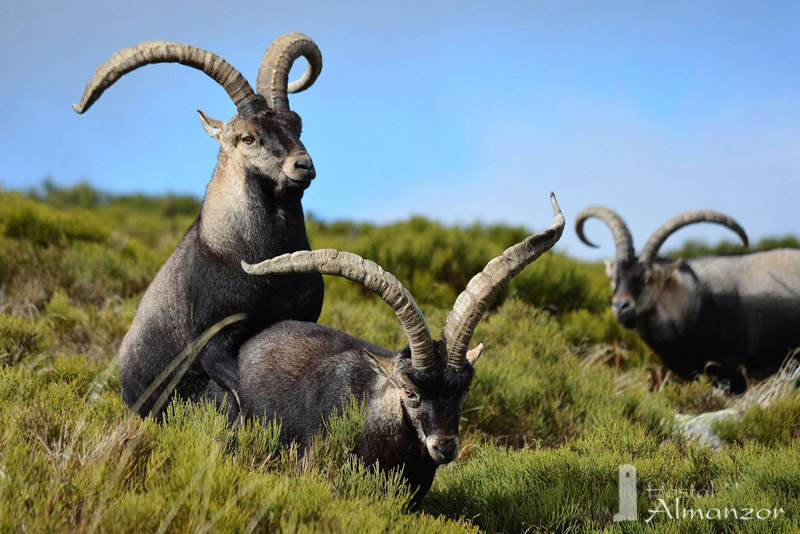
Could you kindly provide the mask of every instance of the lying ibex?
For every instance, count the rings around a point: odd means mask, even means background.
[[[280,283],[273,285],[270,278],[250,277],[241,271],[240,259],[255,261],[309,248],[301,199],[315,174],[313,163],[300,140],[301,118],[289,109],[287,92],[298,92],[312,85],[321,70],[321,54],[311,38],[294,32],[280,37],[268,49],[260,66],[256,94],[242,75],[218,55],[187,45],[156,40],[118,51],[96,71],[75,110],[82,114],[108,87],[129,71],[152,63],[175,62],[202,70],[225,88],[239,113],[224,124],[198,111],[204,128],[221,146],[218,163],[209,184],[198,217],[147,289],[119,352],[120,376],[124,401],[142,415],[159,413],[162,406],[154,406],[169,378],[154,390],[150,386],[191,341],[222,318],[244,312],[248,318],[223,330],[208,343],[177,386],[177,394],[187,398],[199,398],[207,388],[209,377],[235,396],[238,382],[237,353],[242,342],[268,325],[283,319],[317,321],[323,301],[322,275],[315,273],[280,278]],[[301,79],[288,85],[288,73],[294,60],[303,54],[309,67]]]
[[[473,365],[483,350],[482,344],[468,352],[468,346],[474,330],[487,308],[512,278],[556,243],[563,232],[564,218],[551,193],[554,223],[549,229],[509,248],[474,277],[457,299],[438,341],[433,341],[423,316],[412,296],[395,277],[376,264],[350,253],[327,250],[295,252],[253,266],[243,262],[244,269],[251,274],[321,273],[345,277],[377,293],[393,308],[405,331],[410,346],[396,352],[379,347],[335,329],[317,324],[286,321],[271,326],[245,343],[239,355],[241,408],[244,417],[272,421],[275,417],[282,422],[282,440],[306,446],[333,410],[342,408],[351,396],[365,403],[366,427],[355,453],[369,464],[376,462],[384,469],[400,468],[419,501],[429,489],[438,466],[456,459],[458,449],[461,406],[474,375]]]
[[[784,249],[743,254],[717,255],[675,261],[656,257],[660,247],[672,233],[688,224],[706,222],[721,224],[735,231],[747,247],[747,237],[741,226],[728,216],[709,210],[687,212],[668,221],[653,234],[645,245],[639,258],[635,257],[631,234],[620,216],[608,208],[590,207],[578,213],[575,229],[583,243],[594,246],[584,235],[583,226],[588,217],[598,217],[610,227],[616,244],[616,261],[607,260],[607,271],[614,294],[612,305],[615,316],[626,328],[634,328],[669,368],[685,380],[704,372],[729,384],[731,392],[740,393],[747,389],[747,376],[760,377],[775,372],[791,350],[800,345],[800,250]]]

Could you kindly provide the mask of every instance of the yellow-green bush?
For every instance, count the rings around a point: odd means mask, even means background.
[[[26,358],[39,355],[50,347],[50,337],[47,332],[38,327],[36,322],[26,317],[0,314],[0,365],[14,365]]]
[[[430,532],[661,532],[797,532],[800,528],[800,395],[795,390],[766,407],[749,408],[740,419],[717,423],[716,431],[732,444],[715,452],[695,446],[672,432],[675,413],[697,413],[729,405],[729,398],[705,380],[682,383],[653,379],[660,370],[658,360],[633,332],[620,327],[610,312],[610,290],[601,265],[549,253],[513,281],[476,329],[473,343],[486,345],[463,410],[461,459],[441,469],[419,514],[407,511],[410,496],[395,473],[381,473],[362,465],[349,454],[364,422],[352,405],[307,452],[279,446],[277,423],[250,423],[232,430],[213,406],[173,402],[161,424],[130,416],[121,398],[115,354],[143,292],[200,208],[197,200],[180,197],[112,196],[85,185],[64,189],[49,185],[32,197],[0,191],[0,527],[1,531],[56,532]],[[307,221],[312,246],[354,251],[381,263],[415,293],[434,335],[438,335],[455,297],[486,262],[528,234],[526,229],[503,226],[448,227],[420,218],[385,226]],[[626,462],[637,466],[640,488],[650,485],[715,491],[686,499],[689,506],[784,507],[782,520],[766,522],[706,521],[613,523],[618,500],[618,468]],[[325,303],[320,321],[396,351],[408,343],[392,310],[376,296],[345,280],[326,276]],[[655,504],[654,498],[640,489],[639,512],[643,514]]]
[[[69,213],[51,209],[26,198],[16,193],[2,193],[0,197],[0,234],[12,239],[29,241],[39,246],[62,245],[70,241],[104,242],[109,234],[109,229],[103,227],[98,219],[88,210],[75,210]]]

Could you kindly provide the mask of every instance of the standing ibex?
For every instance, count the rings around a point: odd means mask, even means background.
[[[669,220],[652,235],[645,245],[639,258],[635,257],[631,234],[621,217],[612,210],[604,207],[590,207],[578,213],[575,229],[583,243],[594,246],[584,235],[583,226],[588,217],[598,217],[610,227],[616,244],[616,261],[607,260],[607,271],[614,294],[612,305],[615,316],[626,328],[634,328],[670,369],[686,380],[704,372],[729,383],[732,392],[741,394],[747,387],[746,375],[758,377],[775,372],[791,350],[800,345],[800,250],[784,249],[743,254],[718,255],[675,261],[656,257],[660,247],[673,232],[689,224],[700,222],[710,222],[724,225],[737,233],[746,247],[748,240],[743,228],[728,216],[710,210],[690,211]]]
[[[393,308],[405,331],[410,346],[396,352],[379,347],[335,329],[317,324],[286,321],[271,326],[245,343],[239,355],[240,375],[240,401],[243,415],[271,421],[275,417],[282,422],[282,439],[306,446],[334,409],[341,409],[351,396],[365,403],[366,428],[355,452],[369,464],[377,461],[382,469],[400,468],[419,499],[428,491],[438,466],[454,460],[458,452],[461,406],[474,375],[473,365],[483,350],[482,344],[468,352],[473,331],[488,307],[512,278],[556,243],[563,232],[564,220],[555,198],[551,193],[554,223],[549,229],[509,248],[474,277],[456,300],[439,340],[433,341],[423,316],[412,296],[395,277],[376,264],[351,253],[326,250],[295,252],[255,265],[242,264],[250,274],[322,273],[345,277],[377,293]]]
[[[124,401],[141,414],[158,413],[163,406],[155,406],[169,380],[159,376],[199,334],[225,317],[244,312],[248,317],[214,336],[177,385],[177,394],[192,399],[203,395],[210,378],[236,397],[238,379],[237,353],[242,342],[271,323],[286,319],[317,321],[323,301],[322,276],[316,273],[281,278],[277,285],[268,278],[250,277],[241,271],[240,259],[255,261],[309,248],[301,199],[315,174],[313,163],[300,139],[301,118],[289,109],[287,92],[298,92],[312,85],[321,70],[321,55],[315,43],[305,35],[294,33],[279,37],[266,51],[258,75],[257,94],[244,77],[221,57],[201,49],[178,43],[152,41],[119,51],[99,67],[74,110],[81,114],[124,74],[151,63],[175,62],[202,70],[225,88],[239,113],[225,123],[212,119],[199,110],[200,119],[208,134],[221,145],[218,163],[208,187],[198,217],[147,289],[119,352],[120,376]],[[308,60],[308,68],[301,79],[288,85],[288,73],[295,59],[302,55]],[[150,386],[159,378],[162,382],[154,389]]]

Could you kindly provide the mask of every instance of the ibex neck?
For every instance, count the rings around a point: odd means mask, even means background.
[[[236,262],[243,259],[250,262],[256,262],[274,256],[308,247],[303,210],[299,201],[288,203],[278,200],[266,178],[246,173],[244,169],[233,169],[229,159],[222,157],[208,186],[201,210],[199,221],[200,238],[212,251],[223,257],[236,256]]]

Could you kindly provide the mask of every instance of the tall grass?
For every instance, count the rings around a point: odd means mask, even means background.
[[[547,254],[515,280],[479,325],[474,338],[487,346],[463,410],[462,447],[458,461],[441,469],[419,512],[408,512],[410,496],[397,475],[365,467],[350,453],[364,425],[357,404],[331,420],[308,452],[278,445],[279,423],[250,423],[232,430],[213,406],[172,402],[161,424],[131,416],[122,401],[114,356],[146,286],[192,220],[199,204],[192,199],[169,197],[114,197],[85,185],[63,190],[50,184],[29,195],[0,191],[0,530],[35,532],[431,532],[672,532],[796,532],[800,527],[800,394],[795,387],[764,385],[764,402],[743,403],[720,392],[705,380],[682,384],[668,378],[655,355],[631,332],[620,328],[608,310],[610,291],[601,265],[578,261],[560,254]],[[348,249],[381,263],[414,291],[436,335],[457,293],[487,261],[529,233],[527,229],[503,226],[448,227],[417,218],[388,226],[308,221],[312,246]],[[657,496],[644,487],[689,491],[685,503],[690,507],[784,508],[784,514],[775,521],[670,521],[661,516],[652,522],[616,523],[618,467],[629,462],[638,468],[640,518],[656,505]],[[375,296],[344,280],[327,277],[325,304],[320,321],[393,349],[403,348],[405,338],[391,310]],[[743,417],[719,424],[718,431],[729,444],[715,453],[685,440],[671,427],[676,413],[698,413],[730,406],[743,410]]]

